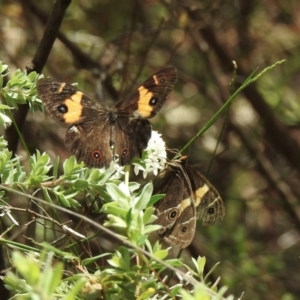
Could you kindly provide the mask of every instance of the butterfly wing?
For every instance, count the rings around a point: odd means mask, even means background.
[[[167,242],[180,248],[185,248],[190,244],[194,236],[196,225],[196,214],[193,196],[190,189],[187,176],[179,163],[174,162],[168,166],[154,178],[153,183],[154,189],[153,194],[165,194],[165,197],[155,204],[157,219],[155,222],[163,227],[158,231],[159,236]]]
[[[186,164],[186,157],[182,157],[179,161],[172,162],[153,180],[154,190],[153,194],[165,194],[167,195],[156,204],[156,211],[157,219],[155,223],[163,226],[158,232],[161,237],[170,244],[183,248],[187,247],[192,241],[195,233],[197,214],[202,220],[203,225],[213,224],[218,218],[222,219],[225,214],[225,208],[222,200],[218,192],[206,178],[199,172]]]
[[[92,98],[77,89],[73,86],[65,83],[55,81],[50,78],[43,78],[37,81],[37,92],[40,97],[43,101],[45,107],[49,114],[54,118],[68,125],[78,124],[83,122],[97,120],[100,111],[105,112],[108,110],[104,105],[96,103]]]
[[[119,158],[119,165],[126,165],[131,163],[132,158],[137,157],[141,157],[143,151],[147,146],[148,142],[151,137],[151,125],[149,121],[145,119],[137,119],[129,120],[129,118],[124,117],[118,118],[114,128],[113,127],[114,133],[111,135],[115,137],[113,151],[115,156]]]
[[[164,104],[168,95],[172,90],[177,80],[177,70],[173,67],[169,67],[155,74],[146,80],[135,92],[118,102],[115,107],[118,109],[119,113],[125,112],[127,114],[131,115],[131,117],[140,118],[151,118],[157,114],[160,110]]]
[[[84,161],[88,167],[108,167],[110,162],[117,156],[121,165],[130,164],[132,157],[141,157],[143,151],[147,146],[148,142],[151,137],[151,124],[146,119],[154,116],[161,108],[165,101],[167,96],[173,88],[177,78],[177,69],[170,67],[155,74],[144,82],[134,93],[119,102],[110,109],[100,103],[95,103],[92,98],[77,89],[73,86],[65,83],[56,82],[51,79],[40,79],[37,83],[37,90],[39,95],[43,101],[47,110],[51,116],[64,123],[70,125],[70,127],[66,134],[65,140],[67,148],[74,154],[79,161]]]
[[[213,224],[218,219],[222,219],[225,215],[225,207],[223,201],[218,192],[212,184],[199,172],[193,168],[185,164],[185,170],[188,175],[194,195],[195,202],[198,218],[202,220],[202,225],[208,225]]]
[[[110,148],[110,128],[108,110],[103,104],[97,103],[90,97],[77,89],[73,86],[65,83],[57,82],[50,78],[42,78],[37,83],[37,91],[43,102],[49,114],[54,118],[61,122],[70,126],[66,133],[65,140],[66,145],[70,152],[74,154],[78,161],[84,161],[88,167],[97,167],[99,168],[104,166],[108,167],[112,159],[112,152]]]
[[[149,139],[151,138],[151,123],[146,119],[153,117],[161,108],[165,102],[167,96],[172,90],[177,79],[177,70],[172,67],[163,70],[155,74],[149,78],[132,94],[118,102],[111,110],[116,116],[116,121],[112,129],[112,143],[114,146],[113,153],[119,158],[119,162],[121,165],[130,164],[132,158],[137,157],[141,157],[143,150],[147,147]]]
[[[108,167],[113,159],[113,153],[110,147],[110,126],[105,120],[105,116],[93,122],[86,122],[79,124],[72,125],[67,131],[65,137],[65,143],[70,152],[74,154],[78,161],[84,161],[87,167],[92,167],[97,168]]]

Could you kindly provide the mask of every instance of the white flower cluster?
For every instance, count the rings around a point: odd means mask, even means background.
[[[157,133],[156,131],[152,131],[151,137],[148,143],[147,147],[143,152],[142,159],[135,159],[133,163],[134,167],[134,171],[137,176],[140,171],[144,172],[143,173],[143,177],[146,178],[148,173],[152,173],[156,176],[160,170],[165,168],[167,153],[166,155],[166,150],[165,143],[161,137],[161,134]],[[117,160],[111,162],[110,169],[115,171],[111,178],[115,179],[119,179],[125,174],[124,167],[119,165]]]
[[[146,178],[148,173],[152,172],[155,175],[157,175],[159,171],[165,167],[167,157],[165,143],[158,132],[152,131],[151,139],[149,140],[147,148],[144,151],[142,159],[138,161],[133,162],[135,175],[138,175],[139,171],[143,171],[143,177]]]

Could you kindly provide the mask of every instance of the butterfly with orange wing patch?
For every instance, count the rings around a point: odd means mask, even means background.
[[[94,99],[79,90],[70,84],[59,82],[49,78],[44,78],[37,81],[37,93],[42,100],[48,113],[54,118],[61,122],[70,126],[67,131],[65,137],[65,144],[72,154],[74,154],[78,161],[84,161],[87,166],[99,168],[104,167],[108,167],[112,161],[117,159],[120,165],[125,165],[130,164],[132,158],[136,157],[140,158],[144,149],[146,148],[151,135],[152,127],[148,120],[156,115],[165,103],[167,97],[174,87],[177,80],[177,70],[173,67],[169,67],[150,77],[130,95],[121,100],[111,107],[106,106],[104,103],[94,101]]]

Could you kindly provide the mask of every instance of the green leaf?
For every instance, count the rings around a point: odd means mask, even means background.
[[[8,271],[4,279],[7,289],[11,290],[17,293],[22,293],[24,296],[23,300],[24,299],[28,299],[30,300],[30,295],[27,293],[26,292],[32,289],[29,285],[28,286],[24,280],[20,280],[20,278],[10,271]],[[25,298],[26,297],[28,298]]]
[[[144,186],[144,187],[141,194],[140,195],[137,199],[136,203],[135,204],[135,209],[138,211],[142,210],[146,208],[148,203],[149,202],[153,191],[153,187],[152,183],[149,183]]]
[[[149,288],[137,297],[138,300],[149,299],[149,297],[153,295],[154,294],[156,290],[155,289],[150,287],[151,288]]]
[[[153,224],[146,226],[146,227],[143,232],[145,234],[146,234],[157,231],[158,230],[163,226],[159,225],[154,225]]]
[[[117,202],[111,202],[104,204],[101,211],[107,214],[111,214],[115,216],[117,216],[123,219],[125,219],[127,215],[128,211],[128,209],[120,207]]]
[[[20,253],[18,252],[13,252],[12,260],[14,265],[18,271],[23,277],[30,285],[35,285],[38,281],[40,277],[40,270],[38,265],[33,257],[32,253],[31,256],[26,257]]]
[[[64,175],[68,175],[72,174],[72,172],[74,169],[76,162],[76,160],[74,156],[69,157],[71,158],[65,160],[63,164],[63,167]]]
[[[143,217],[143,222],[145,225],[149,223],[151,223],[157,218],[154,214],[154,210],[156,210],[152,207],[148,207],[144,212]]]
[[[219,264],[219,262],[217,262],[209,271],[206,275],[204,279],[204,281],[208,278],[211,273],[216,269]]]
[[[166,196],[164,195],[166,194],[159,194],[155,195],[152,195],[151,199],[148,204],[148,206],[152,206],[157,202]]]
[[[205,265],[206,263],[206,257],[199,257],[197,260],[198,264],[198,268],[197,269],[199,274],[203,274]]]
[[[51,283],[53,279],[53,274],[54,274],[53,270],[52,265],[51,266],[53,256],[53,252],[46,252],[48,253],[43,253],[42,252],[41,257],[46,254],[46,261],[43,270],[39,279],[39,284],[37,285],[43,286],[43,288],[44,292],[48,295],[51,295]]]
[[[76,158],[73,156],[69,157],[71,158],[66,159],[64,163],[63,164],[64,175],[65,179],[72,180],[77,179],[81,173],[85,170],[83,162],[79,163],[77,163]]]
[[[55,181],[58,177],[58,172],[60,160],[58,155],[54,163],[53,168],[53,177]]]
[[[60,263],[56,263],[53,270],[52,280],[51,281],[48,289],[49,293],[50,294],[54,293],[59,285],[60,285],[63,275],[64,265],[63,263],[59,262]]]
[[[60,202],[64,207],[71,207],[71,204],[70,203],[67,199],[64,194],[60,192],[56,192],[55,194]]]
[[[3,64],[2,60],[1,62],[0,60],[0,74],[3,74],[7,69],[8,71],[8,65],[7,64]]]
[[[47,202],[52,203],[52,200],[50,196],[47,188],[45,187],[41,187],[42,193],[43,191],[44,198]]]
[[[129,182],[128,186],[131,193],[132,192],[133,192],[140,188],[140,184],[136,182]]]
[[[127,223],[122,219],[116,216],[109,214],[107,216],[108,220],[106,222],[105,220],[104,226],[111,227],[121,228],[126,229],[127,227]]]
[[[36,154],[30,157],[30,162],[31,170],[29,175],[27,179],[27,183],[30,185],[37,185],[44,181],[49,180],[51,177],[47,175],[47,174],[52,167],[51,165],[47,165],[50,163],[50,158],[48,154],[44,153],[41,155],[39,151],[37,149]]]
[[[74,184],[75,189],[81,190],[85,190],[84,189],[88,188],[89,185],[87,181],[82,179],[79,179],[75,181]]]
[[[29,246],[22,243],[20,243],[5,239],[1,238],[0,239],[0,244],[5,245],[10,245],[8,246],[16,252],[20,251],[31,252],[35,253],[39,252],[39,249],[32,247]]]
[[[82,290],[84,286],[87,281],[87,279],[85,278],[81,278],[74,284],[65,297],[61,298],[64,300],[72,300],[77,299],[76,297]]]
[[[78,256],[76,256],[70,252],[66,252],[59,249],[53,246],[46,242],[42,242],[41,244],[45,250],[46,249],[49,253],[50,251],[54,253],[55,253],[56,256],[60,257],[65,260],[69,262],[71,261],[75,261],[75,262],[79,263],[80,260],[79,260]]]
[[[136,242],[136,246],[137,245],[141,247],[144,245],[148,237],[147,235],[142,235],[140,236],[139,236]],[[132,242],[134,242],[133,240]]]
[[[153,256],[157,258],[162,260],[166,258],[168,254],[168,251],[166,250],[160,250],[158,251],[154,253],[153,252]]]
[[[105,253],[100,255],[99,255],[89,258],[83,260],[82,263],[83,266],[86,266],[98,260],[103,257],[108,256],[112,255],[110,254],[112,253]]]
[[[129,199],[130,199],[129,195],[124,192],[128,192],[126,189],[125,184],[120,184],[120,187],[118,185],[111,183],[106,183],[106,189],[108,193],[113,201],[117,201],[121,207],[130,209],[129,203]],[[121,187],[125,188],[123,190],[120,188]]]

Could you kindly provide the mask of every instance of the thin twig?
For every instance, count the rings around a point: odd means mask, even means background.
[[[27,67],[28,73],[35,71],[40,74],[47,60],[55,40],[62,21],[64,17],[67,8],[72,0],[58,0],[54,2],[53,7],[46,26],[44,34],[40,43],[37,48],[36,52],[30,66]],[[21,132],[29,110],[29,104],[23,104],[19,105],[17,110],[14,110],[13,119],[15,120],[14,125],[7,128],[5,133],[5,137],[8,143],[8,149],[15,154],[18,146],[19,138],[18,131],[15,129],[18,128]],[[25,0],[20,1],[23,5],[27,5],[27,1]]]

